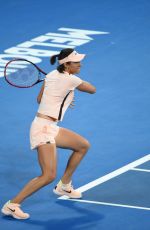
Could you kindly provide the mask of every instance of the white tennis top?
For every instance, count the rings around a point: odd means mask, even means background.
[[[62,120],[67,109],[72,101],[74,96],[74,92],[75,88],[81,84],[82,80],[78,77],[74,75],[70,74],[66,72],[62,73],[59,73],[59,71],[55,70],[46,75],[45,84],[45,85],[41,101],[39,107],[38,112],[45,115],[55,118],[62,121]]]

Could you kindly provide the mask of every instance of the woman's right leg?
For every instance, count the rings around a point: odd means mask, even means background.
[[[33,179],[22,189],[18,195],[11,200],[12,203],[16,203],[20,204],[23,200],[38,190],[44,186],[50,183],[55,179],[56,175],[57,162],[56,151],[56,145],[54,144],[46,144],[38,147],[38,158],[39,164],[41,168],[42,174],[39,176]]]

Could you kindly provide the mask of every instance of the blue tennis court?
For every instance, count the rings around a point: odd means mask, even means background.
[[[16,195],[25,184],[40,173],[36,151],[30,151],[29,134],[30,125],[37,111],[38,106],[36,99],[40,89],[40,84],[29,89],[20,89],[10,86],[5,82],[3,73],[5,64],[14,57],[22,57],[31,60],[48,73],[56,67],[49,65],[49,57],[64,48],[72,48],[86,55],[81,71],[79,75],[83,80],[88,81],[95,85],[97,89],[96,94],[91,95],[75,91],[75,108],[68,110],[63,121],[59,125],[75,131],[89,140],[92,146],[73,176],[73,186],[83,193],[83,199],[69,199],[64,196],[59,198],[53,193],[53,189],[63,173],[71,151],[58,149],[58,168],[56,181],[43,188],[25,201],[22,205],[24,210],[30,213],[30,219],[21,221],[0,215],[0,225],[2,230],[13,229],[17,230],[29,228],[33,230],[62,229],[88,229],[93,230],[97,229],[106,230],[150,230],[150,179],[150,87],[149,66],[150,54],[150,4],[148,0],[121,1],[101,0],[63,1],[39,0],[15,1],[6,0],[1,3],[0,25],[1,29],[0,64],[0,104],[1,108],[0,119],[0,125],[1,129],[0,136],[1,143],[0,148],[0,206]]]

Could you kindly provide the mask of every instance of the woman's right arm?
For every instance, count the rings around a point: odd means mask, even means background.
[[[43,93],[45,85],[45,82],[44,82],[39,93],[37,98],[37,102],[40,104]]]
[[[96,93],[96,88],[91,84],[87,82],[83,81],[77,88],[78,90],[92,94]]]

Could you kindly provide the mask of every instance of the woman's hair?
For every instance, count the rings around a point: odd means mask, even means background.
[[[74,50],[75,49],[68,48],[66,49],[60,50],[62,51],[58,54],[56,55],[54,55],[50,58],[50,62],[52,65],[55,64],[56,60],[56,58],[59,60],[63,59],[70,55]],[[58,66],[57,69],[60,73],[63,73],[65,71],[65,67],[64,64],[62,64]]]

